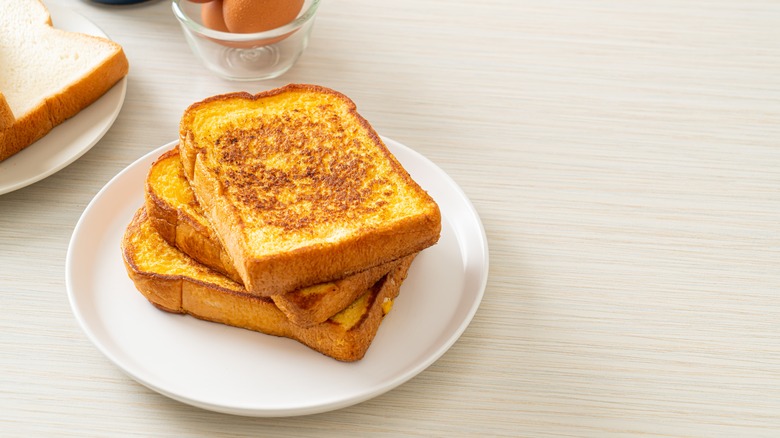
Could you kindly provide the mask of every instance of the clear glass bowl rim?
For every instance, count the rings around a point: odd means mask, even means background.
[[[195,33],[217,40],[235,42],[243,42],[267,39],[285,35],[300,28],[314,17],[321,0],[312,0],[308,8],[293,21],[283,26],[266,31],[254,33],[235,33],[223,32],[211,29],[204,26],[190,18],[184,11],[179,4],[189,0],[173,0],[172,5],[173,13],[182,24]]]

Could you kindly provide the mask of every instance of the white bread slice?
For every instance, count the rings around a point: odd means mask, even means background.
[[[38,0],[1,0],[0,8],[0,161],[20,151],[48,133],[54,127],[73,116],[99,98],[128,73],[128,62],[120,45],[107,39],[53,28],[48,9]]]

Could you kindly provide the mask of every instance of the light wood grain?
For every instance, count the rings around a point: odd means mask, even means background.
[[[166,0],[129,7],[107,7],[87,1],[46,0],[51,4],[67,5],[96,23],[124,47],[131,62],[127,98],[115,125],[91,151],[69,167],[30,187],[0,196],[0,432],[1,436],[296,436],[623,436],[780,437],[780,64],[780,3],[769,1],[465,1],[432,0],[380,2],[350,0],[324,1],[308,49],[295,68],[277,80],[245,84],[222,81],[204,71],[187,47]],[[111,177],[146,152],[176,138],[178,118],[188,104],[209,95],[236,90],[259,91],[289,82],[312,82],[336,88],[351,96],[380,133],[413,147],[437,163],[461,185],[481,215],[490,242],[490,279],[483,304],[465,334],[443,358],[411,381],[382,396],[340,411],[300,418],[256,419],[215,414],[172,401],[137,384],[101,355],[84,336],[70,312],[64,285],[64,261],[70,234],[86,204]]]

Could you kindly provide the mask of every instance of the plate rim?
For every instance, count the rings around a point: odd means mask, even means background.
[[[113,350],[102,342],[93,331],[93,323],[88,322],[79,305],[77,294],[74,289],[73,267],[75,262],[73,255],[86,222],[92,210],[101,203],[106,192],[110,190],[128,173],[134,171],[146,162],[150,163],[163,152],[176,146],[179,141],[175,140],[149,151],[124,168],[108,181],[94,196],[85,208],[73,230],[67,250],[65,268],[65,278],[68,300],[72,311],[80,327],[94,346],[116,366],[135,381],[160,394],[186,404],[211,411],[243,416],[258,417],[283,417],[307,415],[333,411],[358,404],[388,392],[414,378],[442,357],[461,337],[472,321],[483,300],[489,276],[489,250],[484,225],[474,205],[459,185],[441,168],[419,152],[401,143],[380,135],[391,151],[395,147],[399,147],[406,153],[413,155],[415,160],[422,160],[438,172],[437,179],[444,178],[448,190],[454,190],[458,199],[469,210],[470,218],[478,228],[477,239],[480,244],[479,266],[480,272],[476,289],[467,311],[455,329],[446,333],[447,339],[434,351],[424,356],[423,360],[416,362],[406,371],[400,371],[390,379],[382,381],[351,397],[338,398],[329,402],[296,404],[294,407],[284,406],[278,408],[252,407],[245,403],[224,404],[187,396],[175,392],[144,376],[117,356]],[[463,250],[464,242],[457,242],[458,246]]]
[[[91,105],[107,97],[111,93],[117,93],[118,89],[117,103],[103,123],[105,124],[95,136],[84,143],[84,146],[54,165],[38,173],[26,175],[20,178],[4,183],[0,182],[0,196],[26,187],[52,176],[75,162],[95,146],[101,140],[114,124],[124,104],[126,98],[128,78],[126,75],[110,88]],[[102,28],[85,16],[75,11],[56,5],[45,4],[47,9],[57,29],[57,21],[76,20],[84,20],[97,30],[97,33],[82,29],[74,31],[111,39]],[[1,164],[20,156],[24,162],[24,155],[20,155],[30,148],[40,146],[40,142],[50,135],[57,128],[61,126],[70,126],[80,121],[83,113],[79,112],[72,117],[67,119],[55,127],[43,137],[0,163]]]

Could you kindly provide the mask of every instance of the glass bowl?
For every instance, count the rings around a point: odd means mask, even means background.
[[[202,23],[200,9],[201,5],[187,0],[173,0],[172,5],[173,12],[180,23],[185,37],[192,51],[210,71],[225,79],[239,81],[249,81],[269,79],[277,77],[289,70],[297,61],[307,46],[320,0],[305,0],[301,11],[295,20],[278,28],[262,32],[245,34],[222,32],[207,28]]]

